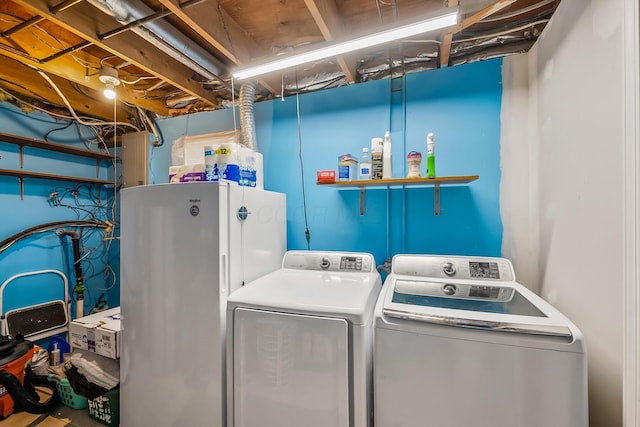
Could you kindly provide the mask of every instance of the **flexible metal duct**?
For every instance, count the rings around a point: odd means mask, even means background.
[[[197,45],[187,37],[178,32],[173,26],[163,20],[159,19],[130,29],[135,33],[185,65],[210,80],[223,81],[217,76],[223,73],[225,66],[201,47]],[[89,3],[115,19],[123,25],[139,19],[147,17],[156,12],[138,0],[89,0]]]
[[[241,143],[251,149],[257,152],[257,142],[254,112],[254,98],[256,87],[256,83],[244,83],[240,89],[240,119]]]

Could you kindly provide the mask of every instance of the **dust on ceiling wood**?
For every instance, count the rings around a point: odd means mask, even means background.
[[[457,8],[460,16],[458,25],[393,43],[324,60],[258,78],[256,101],[389,77],[525,52],[533,45],[561,0],[263,0],[259,2],[252,0],[3,0],[0,4],[0,99],[16,103],[26,110],[36,108],[68,114],[69,106],[78,115],[108,120],[114,120],[114,103],[101,96],[105,85],[99,77],[101,67],[114,69],[121,83],[116,88],[115,116],[121,121],[136,122],[143,116],[170,116],[229,107],[238,94],[239,82],[232,82],[231,74],[234,69],[257,61],[324,45],[425,15],[446,7]]]

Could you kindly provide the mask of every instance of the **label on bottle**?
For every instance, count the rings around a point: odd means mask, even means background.
[[[371,178],[374,179],[382,179],[383,173],[383,157],[382,152],[373,152],[371,158],[372,156]]]
[[[371,165],[368,163],[361,163],[360,166],[359,175],[359,179],[363,180],[367,180],[371,179]]]

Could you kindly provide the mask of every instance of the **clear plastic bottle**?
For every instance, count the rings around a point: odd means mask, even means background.
[[[436,178],[435,163],[435,157],[434,136],[433,132],[427,135],[427,165],[426,163],[427,168],[426,177],[429,178]]]
[[[359,180],[371,180],[371,157],[369,153],[369,149],[365,146],[362,150],[362,153],[359,164]]]

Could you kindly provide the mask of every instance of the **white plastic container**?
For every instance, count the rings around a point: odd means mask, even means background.
[[[392,165],[392,149],[390,133],[389,131],[386,131],[384,136],[383,151],[383,172],[382,179],[389,179],[393,178]]]
[[[371,157],[369,154],[369,150],[366,146],[362,149],[362,153],[359,164],[359,180],[371,180]]]

